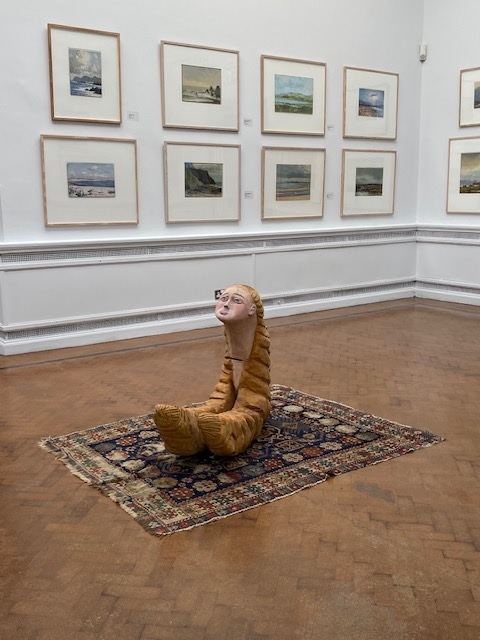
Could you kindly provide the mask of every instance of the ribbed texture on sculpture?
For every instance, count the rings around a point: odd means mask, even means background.
[[[268,331],[265,325],[263,305],[259,295],[254,289],[246,285],[231,285],[224,290],[215,308],[216,317],[225,325],[225,356],[220,377],[208,401],[196,407],[178,407],[173,405],[159,404],[155,406],[154,420],[168,451],[178,455],[192,455],[206,449],[220,456],[233,456],[245,451],[260,432],[270,412],[270,344]]]

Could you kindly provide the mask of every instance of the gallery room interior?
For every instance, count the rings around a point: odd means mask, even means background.
[[[19,0],[1,12],[0,69],[4,89],[0,102],[0,637],[12,640],[294,640],[476,640],[480,635],[480,98],[480,49],[477,45],[478,2],[437,0],[316,0],[244,2],[168,0],[81,2]],[[188,407],[189,425],[203,429],[202,404],[227,370],[237,399],[222,412],[235,416],[251,358],[253,376],[263,380],[262,424],[242,448],[216,448],[206,436],[199,446],[177,452],[160,426],[158,406]],[[263,338],[261,358],[252,346],[240,359],[218,307],[252,302]],[[225,288],[242,283],[244,298],[216,302]],[[250,396],[241,409],[257,411]]]

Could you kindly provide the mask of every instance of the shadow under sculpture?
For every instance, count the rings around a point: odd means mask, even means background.
[[[271,407],[270,390],[270,344],[268,332],[264,322],[264,313],[262,301],[255,289],[243,284],[229,286],[223,292],[215,307],[215,316],[224,324],[225,346],[225,355],[220,377],[208,401],[195,407],[178,407],[173,405],[159,404],[155,406],[154,419],[159,433],[164,441],[166,449],[175,454],[189,456],[206,449],[219,456],[234,456],[245,451],[259,434],[270,412]]]

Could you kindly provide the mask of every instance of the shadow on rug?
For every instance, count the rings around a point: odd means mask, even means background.
[[[279,499],[324,481],[329,477],[385,461],[412,451],[442,442],[443,438],[358,411],[345,405],[315,397],[281,385],[272,385],[272,412],[259,437],[245,453],[233,458],[204,453],[182,458],[167,452],[157,432],[151,415],[128,419],[63,436],[44,438],[39,445],[61,460],[71,472],[116,502],[152,534],[161,536],[188,529]]]

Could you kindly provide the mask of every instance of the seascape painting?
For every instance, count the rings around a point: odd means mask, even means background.
[[[221,69],[189,65],[182,64],[182,101],[187,102],[204,103],[221,105]]]
[[[72,162],[67,162],[67,169],[68,193],[70,198],[110,198],[115,197],[115,186],[114,163],[108,163]]]
[[[185,197],[188,198],[222,197],[223,183],[223,163],[199,163],[185,162]]]
[[[480,109],[480,82],[475,82],[474,85],[474,109]]]
[[[355,192],[355,196],[382,196],[383,190],[383,167],[374,167],[370,168],[366,167],[356,167]]]
[[[466,194],[476,194],[480,193],[480,153],[476,152],[472,153],[461,153],[460,172],[460,178],[459,193]]]
[[[311,191],[311,164],[276,164],[276,200],[279,201],[305,200],[309,200]]]
[[[384,96],[385,92],[382,90],[375,90],[363,88],[359,88],[358,115],[365,117],[384,118]]]
[[[80,96],[98,98],[102,98],[102,75],[101,52],[83,49],[69,48],[69,66],[70,94],[73,96]]]
[[[313,78],[275,74],[275,112],[287,113],[304,114],[309,115],[313,114]]]

